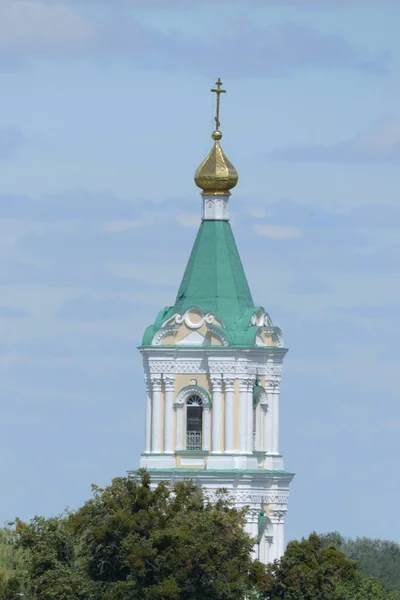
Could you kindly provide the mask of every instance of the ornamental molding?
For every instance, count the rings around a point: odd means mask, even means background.
[[[192,360],[177,360],[175,364],[176,373],[184,374],[191,373],[195,373],[199,374],[203,373],[207,373],[206,363],[204,359],[196,359]]]
[[[210,398],[208,394],[204,389],[199,386],[195,385],[190,385],[183,388],[177,395],[175,403],[175,408],[182,408],[185,404],[188,398],[192,395],[196,395],[200,397],[202,401],[202,406],[206,407],[210,407],[211,403]]]
[[[247,512],[247,516],[246,520],[249,522],[256,523],[258,522],[260,515],[260,508],[256,507],[250,507]]]
[[[237,360],[227,360],[224,358],[216,357],[207,355],[207,351],[201,352],[200,357],[191,357],[185,358],[184,351],[178,349],[171,357],[170,348],[164,350],[170,354],[164,358],[160,358],[160,352],[157,357],[148,356],[144,362],[145,368],[148,374],[160,374],[179,373],[183,374],[190,373],[196,374],[209,373],[210,376],[215,375],[239,378],[246,376],[255,378],[261,376],[265,376],[272,385],[276,386],[281,378],[283,365],[282,362],[263,362],[252,357],[246,358],[241,357]],[[237,352],[240,357],[240,351]]]
[[[163,379],[166,391],[168,389],[173,390],[175,385],[175,376],[171,374],[169,374],[163,376]]]
[[[153,375],[150,379],[150,383],[153,390],[153,391],[156,390],[158,391],[162,389],[162,380],[161,376],[157,375]]]
[[[276,362],[268,361],[265,368],[265,375],[270,376],[282,376],[283,364],[282,362]]]
[[[227,346],[229,345],[228,338],[224,335],[219,326],[211,325],[213,324],[208,324],[207,327],[210,332],[218,338],[222,345],[223,346]]]
[[[272,508],[270,508],[269,512],[269,516],[272,523],[276,524],[283,523],[284,521],[285,516],[287,512],[287,509],[283,508],[276,509]]]
[[[176,325],[173,325],[168,327],[164,327],[158,331],[157,332],[154,336],[152,340],[152,345],[155,346],[161,345],[162,340],[169,335],[173,334],[180,328]]]
[[[237,505],[248,506],[256,505],[258,511],[262,505],[280,504],[278,505],[286,506],[288,502],[288,492],[282,493],[269,492],[264,494],[256,493],[249,491],[228,490],[227,496]],[[212,502],[216,502],[222,495],[216,490],[211,490],[203,489],[208,499]],[[271,510],[272,512],[286,514],[286,509],[282,507],[282,508]]]
[[[234,391],[235,389],[235,378],[231,377],[224,377],[223,382],[225,391]]]
[[[211,384],[213,392],[218,392],[222,391],[222,381],[221,377],[211,376],[210,379]]]
[[[210,312],[205,314],[199,307],[194,306],[189,308],[182,314],[178,313],[174,315],[174,319],[176,324],[181,325],[183,322],[190,329],[198,329],[202,327],[206,323],[209,325],[213,324],[215,320],[215,316]],[[196,314],[201,319],[194,321],[191,318],[192,314]]]
[[[267,380],[265,383],[265,388],[270,392],[274,392],[279,391],[280,385],[280,380]]]
[[[170,373],[175,373],[175,361],[171,360],[149,360],[148,367],[150,374],[150,376],[155,373],[159,374]]]

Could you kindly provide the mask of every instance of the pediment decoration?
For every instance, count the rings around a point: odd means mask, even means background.
[[[224,333],[222,324],[216,316],[210,312],[206,313],[199,307],[191,307],[182,314],[177,313],[168,319],[154,336],[152,341],[152,345],[200,346],[228,346],[228,340]]]

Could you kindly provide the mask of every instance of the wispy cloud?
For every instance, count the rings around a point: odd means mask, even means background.
[[[259,236],[268,237],[274,239],[286,239],[297,238],[301,236],[301,232],[299,228],[292,226],[286,226],[263,224],[255,225],[253,227],[254,232]]]
[[[165,70],[176,69],[208,74],[215,71],[217,57],[217,66],[228,76],[247,76],[284,74],[309,66],[320,68],[354,69],[374,73],[384,73],[388,66],[388,58],[383,54],[371,54],[355,46],[340,35],[323,33],[309,26],[286,22],[272,26],[259,24],[241,16],[227,16],[224,29],[216,26],[215,36],[208,29],[205,35],[188,35],[173,26],[169,31],[142,23],[134,17],[132,10],[114,10],[106,5],[104,11],[85,10],[83,14],[81,4],[51,3],[40,0],[0,0],[0,60],[30,59],[39,54],[51,59],[59,57],[85,57],[96,62],[118,58],[136,67]],[[119,7],[133,7],[132,3],[121,3]]]
[[[91,25],[76,11],[65,3],[55,4],[46,1],[36,0],[0,0],[0,52],[12,52],[19,53],[25,51],[43,51],[69,48],[72,52],[74,47],[93,41],[94,31]]]
[[[387,118],[381,120],[370,128],[356,133],[353,137],[333,144],[310,145],[306,144],[277,148],[268,154],[271,159],[285,161],[300,161],[358,163],[385,163],[400,164],[400,118]]]

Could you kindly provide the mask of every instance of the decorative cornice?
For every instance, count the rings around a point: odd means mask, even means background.
[[[199,355],[194,355],[193,349],[183,351],[175,350],[171,356],[169,348],[168,353],[164,358],[160,356],[163,351],[160,345],[156,356],[147,355],[144,361],[144,367],[148,374],[158,374],[191,373],[195,374],[208,373],[212,376],[215,375],[240,378],[247,375],[256,378],[264,375],[272,387],[277,385],[282,374],[282,361],[272,361],[254,360],[259,357],[249,355],[245,357],[237,350],[238,360],[227,360],[223,357],[210,356],[206,355],[208,350],[203,349]],[[224,350],[220,347],[215,347],[220,349],[221,355]]]
[[[237,504],[248,506],[257,505],[258,509],[260,505],[280,504],[280,509],[270,509],[270,512],[282,514],[286,514],[286,506],[288,502],[288,492],[281,492],[277,493],[273,492],[268,492],[261,494],[247,490],[228,490],[228,497],[232,499]],[[217,490],[210,490],[205,488],[204,490],[209,500],[213,502],[217,500],[220,496]]]

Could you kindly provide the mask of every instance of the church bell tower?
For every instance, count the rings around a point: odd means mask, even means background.
[[[199,229],[173,306],[165,307],[145,332],[140,350],[142,355],[147,389],[145,446],[140,465],[148,470],[154,484],[164,481],[175,482],[189,477],[203,487],[212,499],[219,488],[227,488],[237,507],[248,506],[247,532],[257,540],[253,554],[265,564],[281,557],[284,551],[284,523],[292,474],[284,470],[283,458],[279,450],[279,394],[283,360],[287,350],[283,345],[281,330],[274,325],[265,309],[254,304],[229,221],[228,206],[232,190],[238,182],[238,173],[221,148],[219,112],[222,83],[219,78],[213,91],[217,100],[213,146],[195,173],[195,183],[201,190],[203,213]]]

